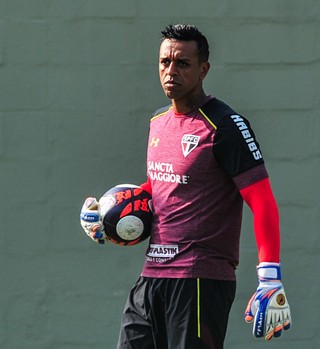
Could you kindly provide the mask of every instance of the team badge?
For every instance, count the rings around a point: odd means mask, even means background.
[[[192,150],[194,150],[198,145],[200,138],[200,136],[190,135],[191,134],[187,134],[183,135],[181,142],[183,154],[184,156],[185,157],[190,154]]]

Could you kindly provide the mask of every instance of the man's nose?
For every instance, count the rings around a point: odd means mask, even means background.
[[[176,66],[175,62],[171,62],[169,66],[168,67],[167,71],[168,75],[172,76],[176,74]]]

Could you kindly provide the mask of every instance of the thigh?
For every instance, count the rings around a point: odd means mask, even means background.
[[[222,349],[226,334],[230,310],[235,297],[236,285],[235,281],[212,280],[202,279],[197,282],[199,282],[199,308],[200,306],[199,315],[199,321],[200,325],[199,330],[199,335],[202,341],[208,346],[204,348]]]
[[[169,349],[222,349],[225,337],[230,309],[235,295],[235,282],[203,279],[174,279],[169,281],[170,285],[167,295],[170,299],[167,299],[167,328]]]
[[[204,279],[158,279],[140,278],[134,286],[129,295],[123,314],[118,345],[117,349],[222,349],[227,327],[228,319],[231,306],[234,299],[236,282]]]
[[[149,311],[148,309],[149,305],[145,295],[147,286],[145,280],[140,277],[130,292],[123,312],[117,349],[154,349],[152,327],[147,315]]]

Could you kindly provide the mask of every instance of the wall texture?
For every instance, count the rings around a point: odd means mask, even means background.
[[[145,244],[129,248],[96,245],[85,236],[79,226],[79,211],[84,198],[89,194],[99,196],[110,187],[121,182],[141,183],[145,178],[145,152],[149,116],[153,110],[168,103],[161,90],[157,73],[159,32],[167,23],[186,22],[195,24],[208,36],[211,46],[211,70],[205,84],[207,92],[218,96],[250,119],[263,150],[282,217],[282,256],[284,280],[294,319],[292,330],[268,344],[268,348],[297,349],[319,347],[319,251],[319,162],[320,18],[320,2],[316,0],[236,0],[169,1],[153,2],[146,0],[0,0],[0,193],[1,197],[0,242],[0,349],[62,349],[115,348],[122,309],[129,289],[139,274],[144,257]],[[252,339],[250,326],[244,323],[243,312],[248,299],[256,287],[255,265],[257,261],[250,212],[245,209],[241,249],[241,261],[238,272],[238,293],[231,315],[226,345],[227,349],[262,348],[266,343]]]

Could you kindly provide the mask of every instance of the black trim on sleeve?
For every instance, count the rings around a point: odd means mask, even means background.
[[[219,163],[230,176],[233,177],[256,166],[258,166],[264,163],[258,142],[248,120],[238,114],[231,108],[223,102],[215,98],[213,98],[204,106],[201,109],[214,124],[216,126],[216,130],[214,138],[213,151],[216,158]]]
[[[211,120],[213,124],[218,125],[222,119],[226,116],[236,114],[236,112],[229,106],[220,100],[216,98],[212,98],[204,105],[200,108],[205,115]]]
[[[159,115],[166,113],[172,106],[173,105],[168,105],[164,107],[162,107],[158,109],[153,113],[151,118],[153,118]]]

